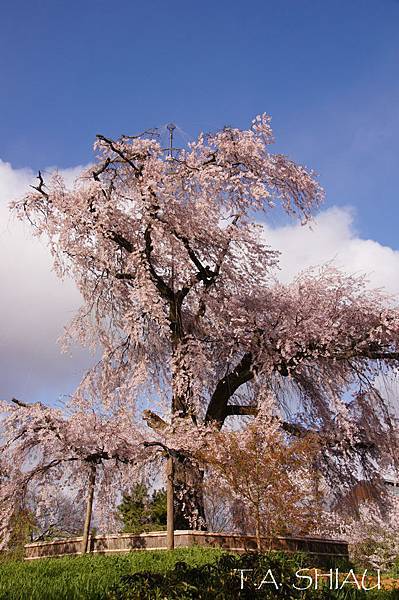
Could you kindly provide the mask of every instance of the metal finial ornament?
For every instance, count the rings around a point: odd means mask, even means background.
[[[169,132],[170,140],[170,144],[169,151],[170,157],[173,157],[173,138],[174,130],[176,129],[176,125],[173,123],[169,123],[167,126],[167,128]]]

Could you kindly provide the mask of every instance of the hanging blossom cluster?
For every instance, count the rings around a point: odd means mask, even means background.
[[[316,527],[313,532],[317,536],[328,536],[334,539],[339,539],[348,541],[350,558],[357,564],[361,564],[374,569],[389,570],[396,564],[399,553],[399,499],[382,489],[385,500],[383,506],[373,498],[372,491],[365,482],[360,482],[354,491],[358,497],[356,515],[350,515],[337,506],[322,513],[322,527]]]
[[[361,504],[358,518],[345,522],[343,526],[343,535],[349,541],[351,556],[356,560],[364,564],[368,564],[372,567],[387,570],[391,568],[396,563],[399,553],[399,503],[398,499],[391,499],[390,505],[387,511],[383,514],[373,502],[365,502]]]
[[[144,476],[144,459],[149,459],[149,452],[143,447],[143,434],[135,425],[130,415],[121,412],[106,416],[97,414],[87,406],[85,410],[62,410],[37,403],[29,405],[18,401],[1,404],[2,444],[0,451],[1,478],[0,505],[0,530],[2,547],[6,546],[11,530],[10,525],[12,518],[20,509],[29,507],[29,498],[34,497],[33,514],[39,521],[44,518],[47,522],[57,522],[62,495],[74,501],[77,507],[86,498],[90,469],[96,469],[96,480],[97,523],[102,529],[113,527],[112,516],[118,492],[131,486],[131,482]],[[83,524],[84,515],[81,515],[80,528]]]
[[[12,205],[19,217],[31,223],[34,233],[47,238],[58,274],[75,279],[85,303],[65,333],[87,344],[101,344],[104,354],[99,370],[108,404],[136,412],[147,409],[146,421],[159,435],[167,426],[180,427],[189,420],[197,440],[201,427],[215,426],[220,429],[233,416],[254,416],[262,407],[262,390],[272,391],[277,403],[273,413],[283,431],[296,438],[313,433],[327,440],[318,464],[350,487],[361,477],[372,478],[382,464],[397,459],[397,426],[374,382],[377,376],[397,370],[399,355],[399,310],[392,300],[377,291],[370,291],[362,278],[344,275],[331,266],[303,273],[290,285],[277,284],[272,274],[279,254],[261,240],[259,217],[266,218],[276,204],[285,211],[305,222],[323,199],[323,193],[313,173],[284,156],[270,152],[273,138],[268,115],[259,115],[246,131],[230,127],[199,137],[185,149],[166,156],[154,131],[114,140],[98,135],[95,146],[99,160],[69,189],[57,173],[46,183],[40,174],[32,192]],[[201,473],[190,463],[181,461],[180,484],[201,486]]]

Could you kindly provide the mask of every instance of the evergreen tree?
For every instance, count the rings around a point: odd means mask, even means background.
[[[123,523],[122,532],[126,532],[139,533],[147,531],[166,530],[166,493],[164,489],[156,490],[150,496],[147,486],[142,483],[134,486],[130,493],[124,493],[120,504],[118,507],[118,515]]]

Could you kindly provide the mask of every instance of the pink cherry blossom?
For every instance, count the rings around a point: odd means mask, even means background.
[[[280,427],[294,436],[316,433],[327,441],[319,463],[350,486],[357,481],[360,471],[370,475],[397,452],[397,426],[374,382],[376,375],[396,370],[399,356],[399,313],[397,305],[380,291],[370,291],[364,279],[343,274],[330,266],[304,273],[288,286],[276,283],[274,273],[279,254],[263,242],[259,220],[268,218],[269,211],[279,204],[285,212],[306,222],[324,197],[313,173],[282,155],[270,153],[273,138],[268,115],[257,116],[247,131],[229,127],[208,135],[202,135],[185,149],[167,156],[154,133],[114,140],[98,135],[95,146],[99,160],[82,174],[71,190],[57,173],[46,183],[39,172],[38,183],[26,197],[12,204],[19,217],[30,222],[34,233],[47,239],[58,275],[73,277],[82,295],[84,304],[65,332],[64,343],[75,337],[82,343],[103,349],[102,362],[82,382],[71,404],[76,407],[67,424],[59,413],[33,409],[33,423],[50,413],[70,441],[84,443],[86,450],[128,458],[134,440],[127,425],[93,416],[77,417],[96,386],[101,392],[102,403],[113,415],[130,414],[137,422],[143,409],[153,434],[175,448],[190,454],[190,444],[203,440],[202,430],[232,422],[231,417],[256,415],[261,410],[277,419]],[[200,485],[201,476],[193,463],[185,462],[177,476]],[[55,445],[45,460],[58,456],[57,438],[50,432]],[[199,492],[197,513],[204,517]],[[21,409],[15,410],[15,424],[18,420]]]

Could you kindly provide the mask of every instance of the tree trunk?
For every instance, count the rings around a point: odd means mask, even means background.
[[[257,504],[256,509],[256,522],[255,531],[256,537],[257,549],[260,553],[261,549],[261,527],[260,518],[259,507]]]
[[[167,550],[174,550],[174,468],[173,459],[170,455],[167,460],[166,469],[167,512]]]
[[[207,530],[204,505],[203,484],[204,475],[202,469],[189,458],[182,453],[176,453],[173,459],[174,475],[173,479],[174,495],[174,529],[181,529],[185,530],[190,529]],[[162,433],[168,425],[163,419],[151,411],[147,410],[143,412],[143,416],[149,426],[155,431]],[[150,445],[157,445],[157,442],[147,444]],[[167,451],[165,445],[163,450]]]
[[[83,531],[82,550],[82,554],[87,553],[89,544],[90,527],[91,521],[93,502],[95,484],[96,472],[96,465],[92,463],[90,466],[90,471],[88,485],[88,493],[86,507],[86,513],[84,527]]]
[[[190,529],[199,530],[207,530],[205,514],[203,488],[203,482],[204,474],[202,469],[187,457],[182,459],[175,459],[174,468],[175,475],[174,480],[175,497],[174,508],[175,512],[174,519],[174,523],[175,529],[184,530]]]
[[[206,530],[206,525],[203,492],[203,471],[188,456],[175,457],[174,464],[174,528],[180,530],[187,530],[191,529]],[[190,419],[194,425],[198,422],[194,407],[191,374],[185,363],[189,353],[182,325],[181,304],[176,302],[171,308],[171,313],[178,325],[172,337],[173,352],[172,361],[172,421],[177,423],[179,419]]]

